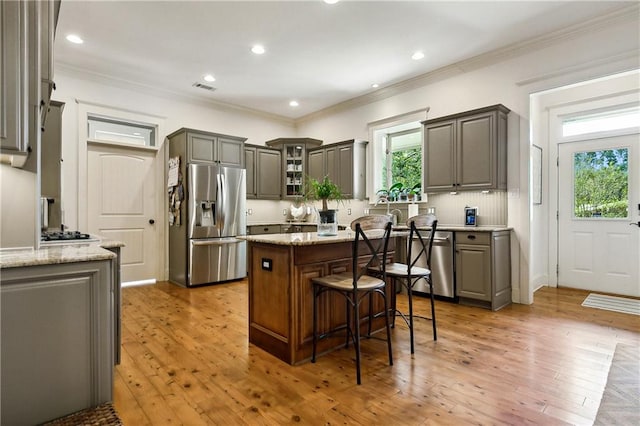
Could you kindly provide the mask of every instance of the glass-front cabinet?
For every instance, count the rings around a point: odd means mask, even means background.
[[[308,173],[307,168],[307,150],[321,145],[323,141],[310,138],[278,138],[266,142],[267,146],[281,149],[283,154],[282,165],[282,199],[292,199],[301,197],[304,189],[304,180]]]
[[[305,156],[305,147],[300,144],[288,144],[284,146],[285,161],[284,164],[285,169],[284,170],[285,178],[283,195],[290,197],[302,194],[303,188],[303,180],[305,164],[303,160]]]

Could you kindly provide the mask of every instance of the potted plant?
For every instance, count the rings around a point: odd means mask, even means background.
[[[304,200],[320,200],[322,203],[322,210],[318,210],[318,235],[337,235],[337,210],[328,208],[328,201],[336,201],[341,202],[343,198],[340,188],[326,176],[321,181],[314,178],[308,177],[305,181]]]
[[[402,187],[402,183],[398,182],[392,185],[387,189],[382,189],[378,190],[376,194],[378,195],[380,200],[384,202],[385,201],[398,201]]]
[[[421,190],[421,184],[417,183],[410,189],[409,189],[407,197],[409,201],[419,200],[419,198]]]

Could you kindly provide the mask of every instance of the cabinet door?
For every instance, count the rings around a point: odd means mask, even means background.
[[[257,149],[256,153],[257,173],[257,199],[281,199],[281,171],[282,169],[281,152],[277,150],[265,149]]]
[[[335,170],[336,181],[343,194],[344,198],[353,198],[354,190],[354,175],[353,171],[354,157],[354,148],[352,144],[350,145],[346,145],[338,146],[336,150],[337,161],[335,163],[337,166],[337,170]]]
[[[218,137],[215,149],[215,155],[214,160],[224,166],[234,166],[243,167],[243,161],[244,157],[243,152],[244,145],[243,142],[236,140],[222,137]]]
[[[457,123],[456,170],[458,189],[474,189],[495,188],[497,184],[496,166],[497,152],[495,129],[495,112],[490,112],[458,119]]]
[[[424,180],[423,187],[426,191],[450,191],[455,190],[456,179],[455,170],[456,123],[455,120],[426,125],[424,131],[425,144],[424,157]]]
[[[491,301],[491,265],[490,246],[480,245],[476,245],[456,244],[456,284],[458,296],[478,300],[487,301]]]
[[[329,146],[325,148],[325,175],[327,175],[329,179],[341,188],[339,180],[339,172],[340,166],[338,163],[339,161],[338,150],[337,146]]]
[[[325,174],[325,151],[322,147],[322,149],[316,149],[308,151],[308,176],[315,179],[319,180],[323,178]]]
[[[0,145],[3,153],[10,154],[26,154],[28,144],[27,133],[27,94],[28,96],[26,53],[28,2],[2,2],[0,4],[0,27],[2,42],[0,46],[0,71],[1,79],[0,102]]]
[[[190,134],[188,136],[188,156],[190,161],[208,162],[212,164],[215,160],[215,148],[216,138],[208,135]]]
[[[256,170],[257,166],[256,159],[256,148],[252,147],[245,147],[244,152],[245,157],[244,162],[246,170],[246,199],[253,199],[257,198],[256,175]]]

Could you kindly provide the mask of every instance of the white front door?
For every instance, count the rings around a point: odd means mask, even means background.
[[[637,134],[558,144],[558,286],[562,286],[623,295],[640,297],[640,228],[637,223],[640,219],[640,148]],[[628,196],[624,194],[625,187],[628,191]]]
[[[155,150],[116,147],[112,145],[89,143],[87,155],[88,185],[87,197],[88,213],[88,229],[90,233],[98,234],[106,238],[122,241],[125,245],[121,250],[121,273],[123,282],[155,280],[162,252],[156,227],[161,226],[161,222],[155,216],[157,188],[154,170],[154,162],[157,154]]]

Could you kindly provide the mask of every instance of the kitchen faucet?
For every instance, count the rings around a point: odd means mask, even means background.
[[[402,218],[402,214],[400,210],[398,209],[392,209],[389,213],[389,210],[387,214],[393,215],[392,223],[393,225],[397,225],[401,220]],[[397,215],[394,213],[397,212]]]

